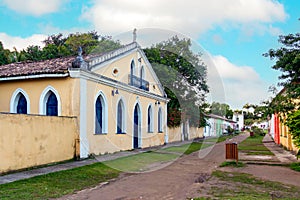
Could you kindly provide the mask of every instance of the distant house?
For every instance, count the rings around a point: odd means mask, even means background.
[[[296,146],[293,141],[292,136],[289,131],[289,128],[285,125],[284,121],[285,122],[287,115],[284,113],[280,112],[278,113],[273,113],[268,123],[269,127],[269,132],[273,138],[276,144],[281,145],[286,148],[286,149],[291,151],[298,152],[299,150]],[[285,89],[282,89],[279,93],[278,95],[284,94],[285,93]],[[293,101],[299,101],[298,99],[296,100],[296,99]]]
[[[206,114],[207,124],[204,130],[204,136],[207,137],[209,136],[216,137],[220,136],[226,133],[228,133],[227,131],[228,127],[232,127],[230,128],[235,129],[237,128],[237,122],[234,121],[221,116],[212,114],[208,114],[207,116]]]
[[[243,112],[239,113],[238,112],[234,112],[233,115],[233,116],[232,120],[236,122],[237,122],[237,126],[236,129],[238,130],[242,130],[242,129],[244,126],[244,117]]]
[[[14,166],[7,164],[2,171],[13,170],[26,167],[64,160],[77,156],[84,159],[91,154],[101,154],[146,147],[160,145],[168,142],[167,113],[167,104],[168,100],[162,86],[140,46],[135,41],[113,51],[99,55],[95,55],[84,57],[80,54],[76,57],[60,58],[37,62],[12,63],[8,65],[0,66],[0,127],[0,155],[3,161],[9,163],[12,158],[5,157],[9,155],[15,155],[16,159],[11,163],[18,162],[17,158],[27,158],[22,165]],[[59,154],[67,156],[58,157]],[[72,135],[67,135],[72,130]],[[68,126],[69,130],[63,130]],[[62,149],[68,149],[62,153]],[[30,148],[35,150],[31,152]]]

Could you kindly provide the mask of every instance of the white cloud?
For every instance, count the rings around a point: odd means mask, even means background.
[[[208,83],[210,87],[210,92],[213,97],[212,101],[227,102],[233,109],[241,109],[244,104],[249,103],[258,104],[269,96],[268,91],[268,84],[262,80],[256,71],[252,67],[248,66],[239,66],[232,63],[222,56],[218,55],[216,56],[212,56],[211,58],[214,64],[214,67],[208,66]]]
[[[197,1],[193,0],[163,0],[145,0],[141,1],[137,0],[94,0],[93,7],[86,7],[83,12],[82,18],[92,22],[99,31],[112,34],[130,30],[134,28],[161,28],[179,31],[190,36],[199,36],[199,34],[212,28],[217,25],[224,26],[229,23],[231,25],[241,26],[241,24],[254,23],[262,24],[277,21],[281,21],[285,20],[286,16],[283,5],[273,0],[222,0],[224,1],[214,0],[207,1],[201,0]]]
[[[6,34],[7,33],[0,33],[0,41],[2,41],[4,48],[7,49],[13,50],[14,47],[16,47],[18,51],[25,49],[29,46],[32,45],[38,45],[42,47],[43,45],[42,41],[46,39],[47,37],[47,35],[37,34],[35,34],[31,36],[26,38],[16,37],[11,36]]]
[[[257,72],[251,67],[247,66],[239,66],[235,65],[232,63],[226,58],[220,55],[217,55],[212,58],[219,73],[220,74],[223,76],[221,77],[230,80],[228,79],[235,81],[257,81],[259,80],[259,76]]]
[[[38,16],[45,14],[52,13],[58,11],[63,3],[64,3],[69,0],[3,0],[3,4],[7,6],[9,8],[17,12],[31,15]]]

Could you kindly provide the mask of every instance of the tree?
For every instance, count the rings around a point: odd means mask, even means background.
[[[292,34],[279,36],[279,41],[283,46],[277,49],[269,49],[268,53],[262,54],[271,59],[276,59],[276,62],[274,66],[272,66],[273,69],[281,71],[283,73],[279,77],[279,85],[284,87],[287,92],[278,95],[282,96],[278,98],[282,102],[278,102],[276,98],[273,104],[277,104],[276,109],[280,111],[289,111],[294,110],[297,105],[298,107],[298,102],[293,102],[291,106],[290,98],[291,99],[299,98],[300,94],[300,85],[299,87],[300,79],[300,33]]]
[[[232,119],[233,115],[233,112],[229,105],[224,103],[213,102],[210,107],[210,113],[221,116],[224,116],[228,119]]]
[[[282,47],[275,49],[271,49],[263,55],[272,59],[276,59],[276,62],[274,66],[272,66],[273,69],[281,71],[282,73],[279,77],[279,85],[284,87],[284,89],[272,99],[269,105],[274,112],[281,112],[289,114],[286,120],[286,124],[289,128],[296,145],[300,148],[299,119],[299,111],[297,111],[299,108],[300,86],[299,87],[300,79],[300,33],[294,33],[296,34],[291,34],[279,36],[279,43],[281,43]]]
[[[144,49],[145,54],[151,63],[162,84],[163,84],[166,92],[171,100],[168,106],[168,111],[173,111],[178,114],[179,112],[181,121],[189,120],[191,125],[199,126],[199,124],[203,125],[201,114],[201,107],[205,102],[205,96],[208,91],[208,87],[206,81],[206,67],[201,58],[201,54],[195,54],[191,49],[191,41],[188,39],[179,39],[176,35],[166,41],[161,42],[149,48]],[[169,127],[173,124],[168,123]],[[175,119],[179,119],[178,115]]]
[[[9,50],[4,49],[2,42],[0,40],[0,65],[8,64],[9,62],[8,56],[8,52]]]
[[[292,133],[292,137],[296,146],[300,147],[300,110],[297,110],[297,111],[290,113],[287,118],[286,123],[289,128],[290,132]]]

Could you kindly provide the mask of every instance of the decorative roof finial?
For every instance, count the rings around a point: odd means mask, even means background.
[[[79,46],[78,51],[78,55],[74,61],[72,63],[72,67],[76,68],[80,68],[87,69],[88,67],[87,63],[85,62],[82,56],[83,50],[82,52],[82,48],[83,47]]]
[[[134,28],[133,33],[133,42],[136,42],[137,34],[136,35],[137,30],[138,29]]]
[[[81,57],[82,57],[82,48],[83,47],[79,46],[78,51],[78,56]]]

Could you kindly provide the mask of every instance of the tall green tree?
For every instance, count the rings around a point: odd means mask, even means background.
[[[216,102],[213,102],[210,106],[210,113],[221,116],[224,116],[228,119],[232,119],[233,115],[233,111],[232,110],[228,104]]]
[[[9,50],[4,49],[2,42],[0,40],[0,65],[8,64],[9,62],[8,53],[9,55]]]
[[[295,99],[300,97],[300,64],[300,33],[294,33],[296,34],[291,34],[279,36],[279,42],[282,46],[277,49],[271,49],[263,55],[273,60],[274,58],[276,61],[275,65],[271,67],[276,70],[283,72],[279,77],[280,82],[278,84],[284,87],[285,91],[276,96],[279,96],[273,100],[272,106],[275,110],[280,111],[285,111],[287,112],[295,109],[300,103],[291,101],[291,99]]]
[[[168,96],[171,100],[168,106],[168,111],[174,110],[179,116],[180,114],[181,121],[189,120],[191,124],[199,126],[199,124],[203,125],[201,114],[201,107],[205,102],[205,96],[208,91],[206,79],[207,78],[206,67],[201,58],[201,54],[195,54],[191,49],[192,45],[190,39],[180,39],[176,36],[169,39],[144,50],[156,73],[164,86]],[[172,91],[171,96],[169,91]]]
[[[269,107],[275,112],[283,112],[288,114],[288,118],[286,119],[286,123],[289,128],[296,145],[300,146],[300,133],[296,130],[300,130],[299,115],[300,83],[300,33],[291,34],[285,35],[280,36],[278,41],[282,46],[277,49],[270,49],[267,53],[263,54],[271,59],[276,59],[276,63],[272,68],[276,70],[283,72],[279,77],[279,84],[285,88],[270,102]]]

